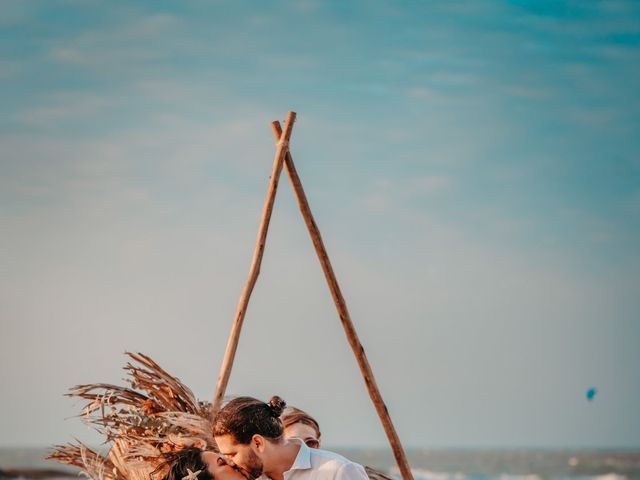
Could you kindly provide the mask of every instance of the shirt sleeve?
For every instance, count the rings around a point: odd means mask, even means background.
[[[356,463],[350,462],[342,465],[336,473],[335,480],[369,480],[368,476],[366,472],[362,466]]]

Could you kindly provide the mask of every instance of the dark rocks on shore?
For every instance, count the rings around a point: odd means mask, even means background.
[[[0,469],[0,479],[9,478],[40,479],[68,478],[77,477],[78,473],[69,470],[47,469],[37,469],[33,468],[29,469]]]

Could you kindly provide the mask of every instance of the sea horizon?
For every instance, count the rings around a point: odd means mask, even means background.
[[[423,448],[411,447],[405,449],[410,466],[416,480],[621,480],[640,480],[640,448],[616,448],[606,447],[598,448],[542,447],[534,448],[512,447],[493,448],[481,447],[435,447]],[[49,447],[0,447],[0,470],[39,468],[69,470],[74,469],[43,459]],[[323,448],[337,452],[359,463],[373,467],[398,478],[399,474],[391,450],[383,447],[372,448],[362,447],[338,447],[329,445]],[[103,445],[98,449],[106,450],[107,446]]]

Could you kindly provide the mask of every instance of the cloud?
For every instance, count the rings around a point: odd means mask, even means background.
[[[543,88],[535,86],[514,85],[512,86],[506,86],[504,90],[508,95],[515,97],[533,99],[545,99],[553,96],[553,90],[549,88]]]
[[[440,193],[447,190],[453,186],[453,180],[451,177],[442,175],[429,175],[427,176],[421,176],[411,179],[409,182],[408,190],[415,194],[427,194],[427,195]]]
[[[0,61],[0,80],[6,80],[18,76],[22,69],[22,65],[20,62],[3,60],[4,61]]]
[[[375,215],[382,215],[392,212],[397,212],[409,210],[416,211],[415,202],[425,198],[445,194],[454,186],[454,179],[449,176],[441,175],[421,175],[416,177],[406,178],[389,178],[377,181],[371,185],[370,189],[364,192],[355,206],[356,210],[360,207]]]
[[[14,26],[19,25],[30,19],[37,10],[37,2],[21,0],[8,0],[2,3],[2,16],[0,16],[0,25],[5,26]]]
[[[72,64],[80,66],[103,68],[108,65],[121,65],[144,61],[157,60],[165,55],[154,47],[139,47],[123,46],[119,48],[105,45],[91,45],[93,46],[71,47],[53,47],[50,52],[51,58],[60,62]]]
[[[455,101],[457,97],[454,95],[445,91],[440,88],[436,88],[424,86],[417,87],[407,88],[406,93],[409,98],[415,99],[423,101],[444,102]]]
[[[180,31],[182,26],[176,17],[166,14],[144,14],[138,13],[133,19],[128,19],[120,25],[109,24],[101,29],[89,30],[77,33],[70,38],[53,44],[50,50],[50,56],[53,60],[74,65],[99,69],[110,68],[161,59],[173,52],[174,48],[169,48],[175,38],[181,38]]]
[[[62,122],[84,120],[97,117],[106,109],[114,106],[114,97],[110,98],[90,93],[66,92],[59,92],[49,95],[41,102],[47,105],[29,108],[16,112],[14,118],[19,122],[33,126],[44,127],[53,126]]]
[[[83,136],[50,133],[2,135],[4,173],[0,179],[4,199],[25,214],[43,207],[47,202],[72,209],[112,203],[111,213],[115,214],[122,206],[126,211],[149,207],[150,203],[157,202],[160,209],[172,202],[189,204],[209,190],[224,192],[235,183],[247,185],[256,182],[257,189],[249,197],[261,198],[270,171],[274,148],[267,114],[239,102],[233,114],[204,123],[177,115],[153,115],[145,124],[122,130]],[[100,97],[60,93],[52,96],[52,102],[59,105],[21,112],[20,118],[29,125],[42,126],[71,120],[79,122],[101,118],[99,110],[106,108],[104,100]],[[154,96],[166,91],[164,85],[152,87],[147,93]]]
[[[596,47],[595,53],[607,60],[617,62],[622,62],[636,64],[640,59],[640,50],[637,45],[621,45],[605,45]]]

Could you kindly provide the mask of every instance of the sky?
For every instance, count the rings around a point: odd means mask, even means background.
[[[0,446],[37,446],[98,438],[74,417],[83,405],[62,395],[75,384],[122,381],[125,350],[145,352],[191,387],[200,399],[211,399],[236,305],[248,271],[275,150],[270,122],[297,111],[290,148],[356,327],[401,440],[407,448],[640,447],[640,96],[640,3],[632,1],[294,1],[290,2],[3,0],[0,18],[0,328]],[[260,276],[249,306],[228,391],[267,399],[275,393],[319,419],[325,445],[381,447],[387,443],[345,337],[287,179],[282,176]]]

